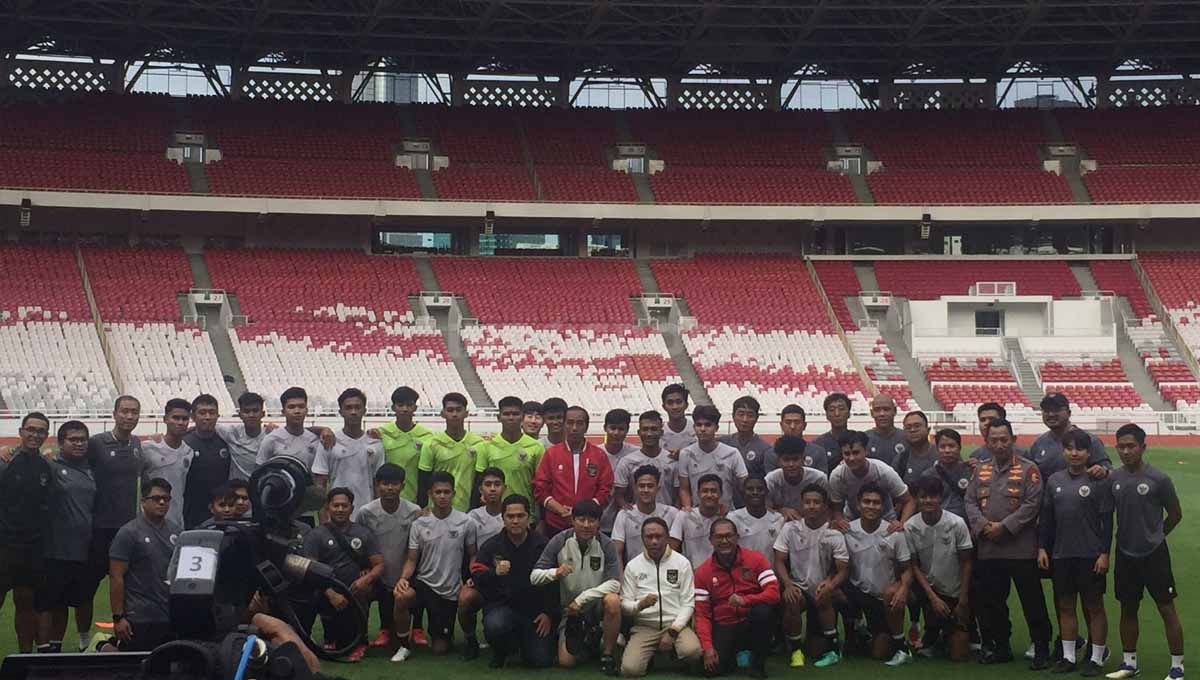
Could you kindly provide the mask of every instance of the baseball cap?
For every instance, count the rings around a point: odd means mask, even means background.
[[[1055,392],[1046,395],[1040,402],[1040,409],[1044,411],[1051,410],[1056,410],[1069,408],[1069,401],[1065,395],[1061,393]]]
[[[576,502],[572,509],[572,517],[591,517],[596,519],[600,519],[602,514],[602,510],[600,506],[595,500],[589,499]]]

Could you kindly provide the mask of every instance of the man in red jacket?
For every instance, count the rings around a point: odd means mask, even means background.
[[[533,486],[536,500],[543,509],[543,531],[548,538],[571,526],[572,509],[576,502],[591,499],[604,508],[609,500],[614,481],[613,471],[604,450],[588,442],[586,438],[589,422],[588,412],[580,406],[572,406],[566,410],[564,422],[565,440],[547,449],[535,474]]]
[[[753,550],[741,550],[738,544],[739,530],[731,520],[722,517],[713,522],[709,531],[714,553],[695,570],[695,609],[693,625],[702,647],[704,668],[710,676],[729,674],[736,668],[738,651],[749,649],[751,653],[749,673],[753,678],[767,678],[765,663],[770,651],[773,631],[775,627],[773,610],[780,602],[780,591],[773,568],[762,554]]]

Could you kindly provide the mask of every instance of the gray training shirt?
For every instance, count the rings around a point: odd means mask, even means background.
[[[906,522],[904,535],[908,543],[910,555],[935,592],[946,597],[958,598],[962,589],[959,553],[971,550],[973,545],[969,529],[965,519],[943,510],[938,521],[932,525],[928,524],[920,513],[914,515]]]
[[[88,561],[93,522],[93,513],[96,491],[96,486],[91,468],[85,459],[76,462],[60,457],[49,462],[52,473],[52,483],[48,505],[49,509],[49,530],[46,536],[46,557],[50,559],[75,562],[84,562]]]
[[[257,458],[261,444],[267,433],[264,429],[260,429],[257,435],[252,437],[247,434],[244,424],[240,423],[219,423],[216,427],[217,434],[227,445],[231,457],[230,479],[237,479],[248,480],[258,467]]]
[[[355,510],[353,520],[359,525],[364,527],[374,535],[382,551],[385,565],[382,580],[385,585],[392,588],[401,575],[407,556],[411,527],[421,515],[421,509],[413,503],[401,498],[397,510],[392,513],[387,512],[381,499],[376,499]]]
[[[887,525],[881,521],[872,533],[863,528],[861,519],[851,522],[850,527],[844,537],[850,558],[849,582],[861,592],[876,598],[881,598],[887,587],[897,580],[898,566],[906,564],[910,561],[910,552],[904,533],[899,531],[888,533]]]
[[[882,461],[889,465],[893,465],[898,457],[909,448],[904,432],[899,428],[894,428],[891,433],[885,435],[879,432],[877,428],[872,428],[866,432],[868,439],[868,457]]]
[[[111,559],[124,562],[128,565],[124,580],[125,590],[124,613],[131,623],[165,623],[169,621],[169,592],[167,582],[169,566],[177,539],[183,527],[168,520],[160,526],[153,525],[143,517],[139,517],[121,527],[111,545],[109,555]]]
[[[797,510],[802,510],[802,491],[811,484],[816,484],[828,491],[828,477],[817,469],[806,467],[803,470],[803,477],[799,483],[793,484],[786,479],[783,469],[774,470],[766,476],[767,494],[767,505],[773,509],[790,508]]]
[[[805,466],[817,469],[829,475],[841,462],[841,450],[835,435],[831,432],[827,432],[812,440],[806,447],[806,454]]]
[[[97,487],[97,492],[94,519],[95,527],[103,529],[119,529],[138,515],[138,479],[143,467],[141,440],[132,435],[127,442],[119,442],[110,431],[90,437],[87,452],[88,460],[92,467]],[[182,497],[182,488],[178,493]]]
[[[165,441],[159,442],[148,440],[142,444],[143,461],[144,461],[143,473],[144,485],[151,479],[162,478],[171,485],[173,498],[166,518],[177,524],[184,525],[184,496],[187,474],[195,454],[190,446],[185,442],[181,442],[178,448],[171,448]]]
[[[966,520],[965,492],[974,473],[973,469],[964,462],[960,462],[949,468],[942,466],[940,462],[936,463],[924,472],[924,476],[936,476],[943,482],[942,509]]]
[[[1067,469],[1054,474],[1046,481],[1043,492],[1043,503],[1039,518],[1040,547],[1046,550],[1054,560],[1073,558],[1093,559],[1111,550],[1113,498],[1109,479],[1093,480],[1085,473],[1075,476]]]
[[[1065,470],[1067,466],[1061,441],[1053,432],[1047,431],[1037,438],[1030,447],[1027,457],[1037,465],[1044,480],[1061,470]],[[1091,435],[1091,443],[1088,459],[1088,466],[1099,465],[1106,467],[1111,467],[1111,461],[1105,449],[1103,442],[1095,435]]]
[[[419,560],[416,575],[417,580],[425,584],[436,594],[446,600],[457,600],[462,583],[462,565],[467,546],[476,546],[476,524],[467,514],[453,509],[446,518],[440,519],[431,514],[420,517],[413,525],[409,539],[409,548],[419,550]]]
[[[907,487],[890,465],[880,460],[867,458],[868,471],[861,477],[853,473],[847,465],[843,464],[834,470],[829,479],[830,500],[835,511],[845,505],[844,516],[850,520],[859,518],[858,503],[858,492],[861,487],[869,483],[875,483],[884,491],[883,508],[883,520],[888,521],[898,518],[894,506],[894,499],[907,494]]]
[[[938,454],[935,448],[930,445],[925,455],[919,455],[910,448],[907,456],[898,456],[894,467],[906,485],[911,485],[914,481],[922,476],[938,462]]]
[[[744,445],[740,440],[737,433],[723,436],[719,438],[720,443],[736,448],[742,456],[746,466],[751,474],[765,475],[777,468],[777,458],[772,445],[755,433]]]
[[[1164,526],[1165,512],[1170,508],[1178,507],[1179,501],[1173,482],[1166,474],[1150,465],[1144,463],[1139,471],[1131,472],[1123,466],[1113,471],[1108,478],[1111,483],[1118,526],[1117,535],[1117,547],[1123,553],[1132,557],[1141,557],[1149,555],[1165,541]]]

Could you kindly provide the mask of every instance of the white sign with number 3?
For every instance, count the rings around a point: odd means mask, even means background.
[[[209,581],[214,580],[217,561],[217,551],[211,548],[192,546],[185,546],[180,549],[180,554],[176,574],[176,580],[184,579],[201,580]]]

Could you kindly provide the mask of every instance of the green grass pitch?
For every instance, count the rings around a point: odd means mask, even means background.
[[[1172,476],[1181,497],[1184,511],[1183,523],[1169,538],[1179,595],[1176,602],[1183,622],[1188,649],[1198,650],[1195,640],[1200,639],[1200,566],[1193,562],[1200,551],[1200,448],[1152,448],[1146,459]],[[352,680],[380,680],[399,676],[454,680],[485,676],[495,680],[521,680],[529,677],[531,672],[516,665],[497,672],[487,668],[487,649],[477,661],[465,662],[459,658],[457,649],[448,657],[435,658],[425,649],[417,649],[409,661],[399,665],[390,664],[383,650],[372,650],[364,661],[357,664],[325,663],[325,672]],[[790,669],[782,655],[771,659],[768,668],[772,677],[819,676],[830,678],[861,678],[865,674],[877,673],[902,680],[949,680],[969,673],[976,680],[1010,678],[1015,673],[1029,673],[1023,661],[997,666],[980,666],[974,663],[954,664],[944,660],[917,659],[910,665],[894,669],[877,662],[852,657],[829,669]],[[1143,677],[1154,680],[1166,676],[1168,658],[1161,623],[1151,601],[1146,600],[1141,609],[1142,631],[1138,652]],[[11,599],[7,598],[0,612],[0,653],[7,654],[16,650],[12,621]],[[1107,605],[1110,628],[1108,643],[1114,655],[1105,670],[1111,670],[1119,660],[1118,606],[1111,596],[1111,575]],[[1014,592],[1011,603],[1014,627],[1013,647],[1018,653],[1027,647],[1029,640]],[[571,671],[545,670],[540,675],[600,676],[595,663]],[[107,592],[102,588],[96,599],[96,619],[105,621],[109,614]],[[687,676],[666,671],[653,673],[652,677],[674,678]],[[372,637],[378,627],[374,611],[371,616]],[[72,623],[69,627],[68,639],[74,636]],[[1049,587],[1046,583],[1045,591],[1049,604]],[[1200,658],[1191,658],[1193,664],[1200,663]]]

